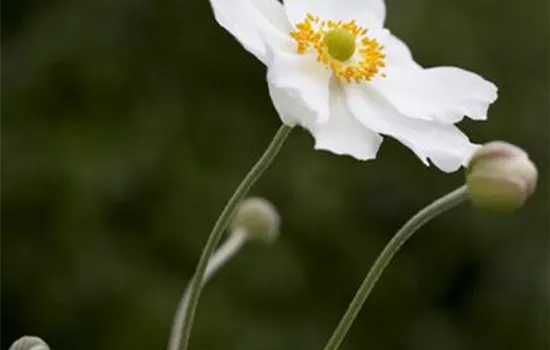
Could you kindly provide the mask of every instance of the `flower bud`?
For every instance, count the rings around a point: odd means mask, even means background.
[[[272,203],[262,198],[251,197],[242,201],[238,208],[236,213],[233,218],[230,227],[232,231],[240,230],[245,231],[253,239],[268,243],[272,242],[278,237],[280,220],[276,209]]]
[[[482,209],[500,212],[510,212],[522,206],[527,199],[535,190],[538,175],[537,170],[525,151],[514,145],[500,141],[494,141],[483,146],[472,156],[467,169],[466,180],[470,197],[474,205]]]
[[[50,350],[49,346],[41,339],[37,337],[33,336],[24,336],[19,339],[15,341],[9,349],[10,350]]]

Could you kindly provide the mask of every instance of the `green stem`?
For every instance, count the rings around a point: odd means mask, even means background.
[[[208,264],[203,278],[202,285],[204,286],[214,274],[238,252],[244,245],[250,237],[248,232],[237,230],[232,233],[229,237],[213,254]],[[186,312],[187,312],[189,300],[189,289],[184,291],[174,318],[168,346],[168,350],[178,350],[181,339],[181,329],[184,328],[185,322],[187,318]]]
[[[462,186],[433,202],[415,215],[399,230],[382,251],[374,263],[350,304],[335,330],[332,336],[326,345],[324,350],[336,350],[341,344],[369,295],[380,277],[395,255],[403,245],[415,232],[432,219],[463,202],[468,199],[468,195],[466,186]]]
[[[183,350],[187,349],[191,330],[202,286],[203,279],[208,262],[220,240],[222,235],[235,211],[237,206],[246,195],[254,184],[275,158],[292,129],[292,127],[283,124],[279,129],[271,142],[260,158],[244,178],[227,203],[215,224],[200,257],[194,276],[191,281],[189,292],[189,301],[185,311],[187,319],[183,327],[181,341],[179,349]]]

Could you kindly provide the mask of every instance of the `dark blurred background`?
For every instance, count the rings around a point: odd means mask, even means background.
[[[177,301],[193,270],[212,224],[235,187],[266,146],[280,123],[267,93],[264,67],[214,22],[208,0],[6,0],[2,2],[2,212],[1,349],[23,334],[40,335],[55,349],[164,349]],[[388,27],[408,43],[422,65],[455,65],[480,73],[500,86],[500,96],[487,122],[462,121],[461,126],[477,143],[502,138],[525,148],[540,168],[539,190],[522,210],[507,216],[490,216],[465,205],[431,222],[406,245],[381,280],[345,342],[343,349],[415,350],[516,349],[548,350],[549,346],[549,222],[548,218],[549,100],[549,2],[545,0],[388,0]],[[193,349],[321,349],[374,259],[397,228],[417,210],[463,182],[463,173],[446,174],[421,164],[409,150],[387,137],[376,161],[363,162],[312,150],[312,138],[303,130],[295,130],[276,161],[250,193],[270,198],[283,216],[282,236],[273,246],[249,245],[204,290],[192,339]]]

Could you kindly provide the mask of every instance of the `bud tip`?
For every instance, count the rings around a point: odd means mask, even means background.
[[[41,339],[35,336],[23,336],[14,342],[8,350],[50,350],[49,346]]]

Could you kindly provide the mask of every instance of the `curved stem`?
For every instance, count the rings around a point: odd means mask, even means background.
[[[324,350],[335,350],[339,347],[379,278],[394,256],[402,246],[416,231],[433,218],[465,201],[468,197],[466,186],[463,186],[435,201],[423,209],[414,216],[399,230],[382,251],[374,263],[350,304],[335,330],[332,336],[326,345]]]
[[[230,259],[242,248],[249,238],[249,234],[243,230],[238,230],[233,232],[230,236],[216,251],[212,256],[207,266],[203,279],[202,284],[205,285],[216,272]]]
[[[189,303],[185,309],[188,316],[187,321],[183,326],[181,341],[179,349],[183,350],[187,349],[188,344],[193,321],[202,285],[198,282],[202,281],[209,260],[223,233],[235,211],[238,204],[246,195],[252,186],[271,163],[279,151],[292,129],[292,127],[283,124],[277,132],[268,147],[260,158],[244,178],[227,203],[215,224],[210,234],[207,242],[203,250],[197,266],[195,274],[191,282],[189,293]]]
[[[246,231],[235,231],[230,236],[215,252],[212,256],[208,264],[201,284],[204,286],[215,273],[243,247],[249,237]],[[174,319],[168,346],[168,350],[177,350],[181,340],[181,329],[184,327],[186,318],[189,299],[189,289],[186,289],[181,298]]]

